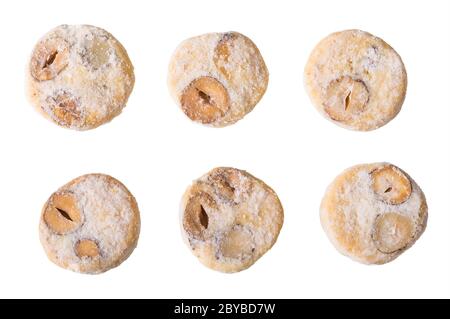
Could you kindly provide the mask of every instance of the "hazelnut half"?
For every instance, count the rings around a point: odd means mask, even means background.
[[[222,199],[228,202],[233,203],[239,203],[242,198],[237,198],[249,193],[250,183],[239,175],[241,174],[238,170],[230,168],[217,168],[212,172],[208,178],[208,180],[212,185],[217,196]]]
[[[70,127],[78,123],[82,123],[82,114],[78,99],[68,92],[62,91],[53,96],[49,96],[46,101],[51,109],[59,124],[63,126]]]
[[[412,239],[414,234],[414,227],[411,218],[395,213],[385,213],[376,217],[373,230],[372,238],[378,250],[383,253],[392,253],[401,249],[405,248]]]
[[[88,43],[81,53],[81,57],[83,64],[87,67],[92,70],[97,70],[103,66],[108,64],[110,61],[111,52],[113,50],[108,42],[108,37],[104,36],[99,36],[99,38],[93,40]]]
[[[219,41],[215,48],[213,60],[215,65],[220,72],[228,79],[230,79],[231,75],[226,68],[227,63],[228,65],[230,55],[234,45],[234,41],[237,37],[236,33],[232,32],[226,32]]]
[[[388,165],[381,168],[375,170],[371,173],[372,179],[372,187],[376,195],[383,201],[389,204],[396,205],[400,204],[406,201],[410,197],[412,190],[411,182],[407,176],[401,171],[393,165]]]
[[[189,199],[184,211],[183,220],[183,229],[195,239],[204,240],[206,236],[205,233],[209,225],[209,221],[208,210],[218,208],[213,198],[208,194],[204,192],[199,192]]]
[[[332,119],[339,122],[346,122],[352,119],[352,117],[357,115],[363,112],[369,100],[369,92],[367,87],[362,80],[355,79],[349,76],[341,76],[341,77],[330,82],[326,90],[326,95],[324,105],[324,110],[330,117]]]
[[[76,201],[72,193],[55,193],[49,200],[44,210],[43,219],[47,225],[51,230],[57,234],[62,235],[73,231],[77,229],[82,223],[82,216],[76,204]]]
[[[219,81],[214,78],[206,76],[202,76],[192,81],[184,90],[181,97],[181,105],[183,112],[191,119],[206,124],[214,122],[224,116],[230,107],[229,95],[226,89]]]
[[[100,253],[98,245],[95,241],[87,239],[83,239],[78,241],[75,245],[75,252],[78,257],[82,258],[84,257],[93,258],[100,255]]]
[[[226,258],[240,259],[242,260],[250,257],[255,250],[254,240],[251,232],[248,228],[241,225],[234,225],[232,229],[224,235],[220,242],[220,246],[219,247],[221,255]]]
[[[50,80],[57,76],[69,63],[69,46],[67,42],[60,38],[51,38],[42,41],[37,44],[32,54],[30,71],[32,76],[39,81],[43,81]]]

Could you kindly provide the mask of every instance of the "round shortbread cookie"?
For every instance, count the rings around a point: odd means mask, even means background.
[[[53,29],[41,38],[34,48],[27,71],[27,95],[32,105],[47,118],[63,127],[79,130],[86,130],[95,128],[109,121],[122,111],[134,86],[134,75],[133,66],[124,47],[111,34],[104,30],[93,26],[85,25],[62,25]]]
[[[268,83],[269,74],[263,59],[256,45],[248,37],[236,32],[228,32],[226,33],[210,33],[187,39],[180,44],[173,55],[169,66],[168,79],[168,86],[171,94],[186,115],[194,121],[216,127],[223,127],[234,123],[241,119],[252,110],[265,93]]]
[[[230,273],[245,270],[253,264],[274,245],[281,229],[284,217],[282,206],[275,192],[263,182],[244,171],[232,168],[221,167],[212,170],[194,182],[186,191],[182,199],[181,212],[181,221],[183,237],[193,253],[205,266],[218,271]]]
[[[328,188],[322,201],[320,212],[321,223],[330,240],[341,253],[357,261],[367,264],[383,264],[393,260],[414,244],[424,231],[426,227],[428,212],[425,196],[419,187],[412,178],[399,168],[389,163],[360,164],[347,169],[337,177]]]
[[[322,40],[315,48],[311,54],[305,68],[305,85],[312,102],[321,114],[333,122],[345,128],[362,131],[374,130],[386,124],[398,114],[405,98],[407,85],[407,75],[403,62],[394,49],[381,39],[361,30],[348,30],[331,34]]]
[[[135,198],[122,183],[112,177],[101,174],[88,174],[77,178],[60,188],[50,196],[43,208],[40,221],[40,239],[46,253],[50,260],[61,267],[82,273],[101,273],[119,265],[129,256],[137,245],[140,229],[140,217],[138,208]]]

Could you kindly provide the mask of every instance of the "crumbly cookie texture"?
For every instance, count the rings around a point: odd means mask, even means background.
[[[134,75],[133,66],[124,48],[111,34],[104,30],[90,25],[62,25],[53,29],[40,39],[33,50],[27,71],[27,94],[31,104],[43,115],[60,126],[78,130],[86,130],[95,128],[111,120],[123,110],[134,85]]]
[[[419,187],[412,178],[399,168],[389,163],[375,163],[358,165],[347,169],[337,177],[328,188],[321,204],[320,215],[322,225],[330,240],[341,253],[357,261],[367,264],[383,264],[393,260],[414,244],[424,231],[426,227],[428,212],[425,196]]]
[[[309,58],[304,73],[306,89],[312,102],[322,115],[333,122],[345,128],[362,131],[374,130],[386,124],[398,114],[405,98],[407,85],[407,75],[403,62],[394,49],[381,39],[363,31],[357,30],[348,30],[331,34],[323,39],[315,48]]]
[[[234,123],[241,119],[252,110],[265,93],[268,83],[269,74],[263,59],[258,49],[250,39],[238,32],[228,32],[226,33],[211,33],[198,36],[183,41],[175,51],[170,62],[168,74],[168,86],[171,94],[176,102],[191,120],[214,127],[223,127]]]
[[[140,229],[140,217],[138,207],[135,199],[125,186],[117,180],[109,176],[101,174],[90,174],[76,178],[53,193],[43,207],[39,228],[41,242],[50,260],[59,266],[77,272],[94,274],[104,272],[122,263],[132,252],[137,245]]]
[[[214,169],[197,180],[187,189],[182,199],[181,210],[181,222],[183,237],[193,253],[205,266],[218,271],[229,273],[241,271],[248,268],[272,247],[276,241],[283,223],[283,208],[275,192],[263,182],[244,171],[232,168],[219,167]]]

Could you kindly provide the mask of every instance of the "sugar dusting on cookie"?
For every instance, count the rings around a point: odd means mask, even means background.
[[[213,269],[225,272],[234,272],[246,269],[259,259],[275,242],[283,223],[283,210],[280,202],[274,191],[261,181],[244,171],[231,168],[216,168],[195,181],[188,189],[184,195],[181,207],[181,216],[182,222],[188,212],[186,210],[190,201],[200,192],[206,192],[213,200],[215,204],[211,207],[204,208],[209,218],[208,228],[204,230],[205,237],[197,240],[182,226],[183,235],[192,251],[205,265]],[[233,192],[231,198],[229,192],[231,188]],[[230,255],[231,250],[236,256]]]
[[[323,115],[337,124],[346,128],[365,131],[375,129],[382,126],[394,118],[400,110],[406,93],[407,79],[406,70],[400,57],[394,49],[381,39],[363,31],[357,30],[349,30],[335,33],[323,39],[315,48],[311,54],[305,69],[305,87],[314,105]],[[343,96],[329,96],[338,93],[334,90],[330,90],[330,84],[343,78],[351,78],[357,83],[363,83],[369,96],[366,104],[361,106],[360,112],[351,114],[347,108],[352,99],[352,84],[348,87]],[[340,116],[336,116],[336,111],[330,112],[325,106],[332,105],[341,109]]]
[[[50,31],[39,41],[38,45],[49,39],[60,39],[68,44],[68,64],[54,77],[46,81],[38,81],[27,71],[29,97],[32,103],[47,116],[60,125],[74,129],[90,129],[110,120],[121,112],[134,85],[133,67],[123,47],[113,36],[104,30],[93,26],[85,25],[62,25]],[[57,99],[62,96],[72,100],[71,105],[63,104]]]
[[[80,177],[61,188],[58,192],[65,192],[74,196],[77,206],[83,218],[83,223],[73,231],[63,235],[54,233],[43,221],[40,225],[41,240],[50,253],[67,268],[76,271],[93,273],[102,272],[118,264],[130,254],[136,244],[140,226],[139,215],[134,198],[121,183],[109,176],[98,174],[91,174]],[[91,241],[97,246],[99,255],[95,257],[79,257],[75,248],[78,243],[84,240]]]
[[[384,263],[396,258],[401,252],[411,246],[424,230],[426,219],[425,199],[423,193],[413,179],[407,176],[411,186],[411,192],[405,201],[399,204],[389,204],[379,198],[373,188],[373,172],[378,169],[393,166],[388,163],[377,163],[375,164],[359,165],[348,169],[338,176],[328,188],[321,205],[321,216],[322,224],[334,245],[342,252],[359,261],[367,263]],[[388,254],[381,252],[374,241],[374,229],[377,219],[384,215],[393,213],[408,218],[415,227],[411,240],[401,250]],[[391,234],[395,239],[396,226],[392,224]],[[392,190],[387,188],[386,193]],[[387,237],[388,243],[391,238]]]
[[[169,66],[168,85],[171,93],[176,102],[180,103],[181,96],[190,83],[196,79],[206,76],[216,79],[225,87],[230,98],[231,109],[221,118],[210,124],[214,126],[223,126],[231,124],[242,118],[246,114],[251,111],[261,98],[268,86],[268,71],[258,50],[251,40],[241,34],[234,32],[226,33],[210,33],[188,39],[180,44],[173,55]],[[224,52],[216,52],[219,45],[229,45]]]
[[[89,175],[81,182],[76,184],[71,188],[78,200],[80,211],[84,214],[86,222],[80,230],[79,236],[83,238],[97,237],[106,256],[108,256],[119,249],[125,249],[125,243],[120,241],[126,237],[130,223],[135,214],[131,206],[130,195],[121,185],[111,181],[106,177],[102,175]]]

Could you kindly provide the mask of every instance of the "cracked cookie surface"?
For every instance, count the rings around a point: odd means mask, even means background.
[[[33,50],[27,71],[27,95],[32,105],[48,119],[63,127],[79,130],[86,130],[95,128],[111,120],[123,110],[134,85],[134,75],[133,66],[124,48],[111,34],[104,30],[93,26],[85,25],[62,25],[53,29],[40,39]]]
[[[274,191],[263,182],[244,171],[232,168],[221,167],[214,169],[195,181],[186,191],[182,199],[181,210],[181,225],[183,237],[194,255],[206,266],[215,270],[229,273],[241,271],[250,267],[274,245],[281,229],[284,217],[282,205]]]
[[[336,178],[328,188],[321,203],[320,214],[322,226],[333,245],[343,254],[357,261],[367,264],[384,264],[394,259],[414,244],[424,231],[426,227],[428,212],[425,196],[419,187],[412,178],[399,168],[389,163],[375,163],[358,165],[347,169]]]
[[[192,120],[209,126],[220,127],[230,125],[241,119],[253,109],[265,93],[268,83],[269,74],[263,59],[256,45],[248,37],[236,32],[228,32],[226,33],[210,33],[194,37],[183,41],[175,51],[169,64],[168,79],[168,85],[171,95],[186,115]]]
[[[140,217],[137,203],[133,196],[124,185],[117,180],[109,176],[101,174],[88,174],[77,178],[63,186],[50,196],[43,208],[39,228],[41,242],[49,259],[59,266],[79,273],[101,273],[119,265],[131,254],[137,244],[140,228]]]
[[[381,39],[363,31],[357,30],[347,30],[331,34],[323,39],[314,49],[310,56],[305,68],[304,77],[305,86],[312,102],[322,115],[338,125],[350,129],[364,131],[374,130],[386,124],[398,114],[405,98],[407,85],[407,75],[403,62],[394,49]]]

